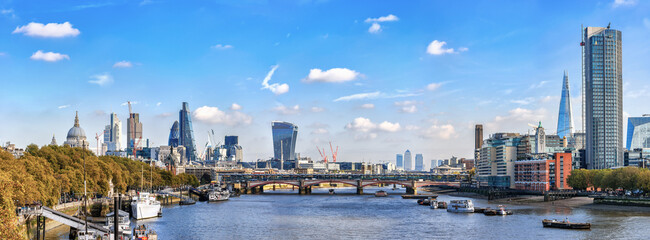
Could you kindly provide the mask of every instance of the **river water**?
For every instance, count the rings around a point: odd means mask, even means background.
[[[161,239],[630,239],[650,239],[650,213],[610,211],[550,206],[543,207],[514,205],[507,207],[515,212],[511,216],[486,216],[482,214],[469,214],[449,213],[442,209],[432,209],[428,207],[417,205],[415,199],[402,199],[400,195],[404,193],[404,189],[382,188],[392,194],[388,197],[378,199],[372,195],[353,195],[355,188],[339,188],[336,195],[326,195],[328,189],[313,189],[314,195],[298,195],[296,191],[286,190],[271,191],[258,195],[244,195],[222,202],[214,203],[198,202],[194,205],[186,206],[166,206],[163,210],[163,217],[140,221],[132,220],[132,225],[145,224],[156,231]],[[592,222],[592,230],[571,230],[542,228],[541,219],[563,219],[568,217],[573,222]],[[497,207],[481,199],[472,199],[476,207]],[[438,200],[464,199],[468,198],[439,195]],[[373,193],[380,188],[364,188],[365,193]]]

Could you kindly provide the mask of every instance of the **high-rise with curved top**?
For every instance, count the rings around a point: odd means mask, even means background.
[[[290,160],[296,160],[295,147],[297,139],[298,127],[291,123],[285,122],[275,121],[271,123],[272,128],[273,142],[274,154],[274,158],[285,161]]]
[[[574,129],[574,125],[572,115],[572,111],[570,93],[569,80],[567,71],[564,71],[563,84],[559,108],[557,130],[557,135],[561,138],[566,137],[567,139],[573,137]]]
[[[189,105],[186,101],[182,103],[182,108],[179,113],[179,143],[177,144],[184,146],[186,150],[186,156],[188,161],[196,161],[196,148],[195,141],[193,133],[192,123],[190,114]]]

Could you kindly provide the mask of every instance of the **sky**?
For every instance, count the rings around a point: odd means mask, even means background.
[[[123,121],[124,147],[128,112],[127,101],[131,101],[143,124],[144,136],[155,146],[167,144],[168,133],[184,101],[190,105],[197,148],[204,149],[210,129],[221,142],[224,135],[238,135],[247,162],[273,157],[270,121],[288,121],[300,126],[296,150],[304,156],[320,159],[317,148],[339,147],[339,161],[394,162],[396,154],[406,151],[423,154],[428,169],[430,160],[457,157],[473,158],[474,124],[484,124],[484,136],[498,132],[528,132],[531,125],[540,121],[550,135],[556,132],[563,71],[568,70],[575,126],[581,129],[580,105],[581,69],[580,26],[610,26],[623,32],[624,118],[648,113],[647,97],[650,93],[648,58],[650,54],[650,2],[642,1],[346,1],[325,0],[269,1],[166,1],[162,0],[62,1],[22,1],[0,0],[0,142],[10,141],[22,147],[32,143],[46,145],[54,134],[59,144],[63,143],[77,110],[92,149],[96,146],[95,136],[103,131],[112,111]]]

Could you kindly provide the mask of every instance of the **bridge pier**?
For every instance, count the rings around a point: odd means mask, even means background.
[[[363,195],[363,181],[361,180],[357,180],[357,187],[356,194],[359,195]]]

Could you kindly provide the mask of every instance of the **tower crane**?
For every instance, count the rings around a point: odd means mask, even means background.
[[[328,162],[327,155],[323,154],[325,153],[325,151],[324,147],[322,153],[320,149],[317,145],[317,149],[319,153],[323,159],[323,160],[326,164]]]
[[[336,151],[334,151],[332,146],[331,141],[329,142],[331,153],[332,151],[332,158],[333,162],[336,162],[337,158],[338,151],[338,147],[337,145]]]

